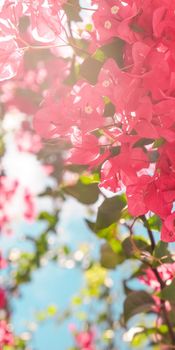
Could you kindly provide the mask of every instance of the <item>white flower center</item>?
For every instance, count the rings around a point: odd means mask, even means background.
[[[115,15],[116,14],[118,13],[119,9],[119,7],[115,5],[116,6],[111,7],[111,13]]]
[[[108,30],[111,29],[112,25],[110,21],[108,20],[106,21],[105,22],[104,26],[106,30],[107,28]]]
[[[104,80],[102,84],[102,86],[106,88],[107,87],[109,87],[110,83],[110,81],[108,80]]]
[[[85,108],[85,112],[88,114],[92,114],[93,110],[93,108],[89,105],[88,104]]]

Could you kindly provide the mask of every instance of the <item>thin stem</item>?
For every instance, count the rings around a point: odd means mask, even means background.
[[[172,324],[171,323],[169,319],[169,316],[166,307],[165,301],[162,299],[160,299],[161,305],[161,309],[163,316],[165,322],[168,328],[169,335],[171,340],[172,344],[175,344],[175,335]],[[143,261],[140,257],[139,260],[147,264],[149,267],[153,272],[157,280],[160,285],[160,289],[163,290],[166,285],[166,284],[159,273],[158,269],[157,268],[152,266],[149,261]],[[141,216],[141,218],[147,230],[151,243],[152,251],[154,251],[156,245],[152,231],[149,226],[149,225],[145,216]],[[132,228],[128,227],[130,230],[130,236],[132,237],[133,235]]]
[[[25,46],[20,49],[29,49],[36,50],[51,49],[59,47],[71,47],[76,50],[78,50],[87,55],[88,56],[90,56],[90,54],[85,50],[72,43],[68,42],[66,42],[62,37],[58,38],[64,42],[64,44],[60,44],[46,45],[32,45],[27,42],[20,37],[18,40],[25,45]]]
[[[162,299],[160,299],[161,303],[161,307],[164,319],[168,328],[169,335],[173,345],[174,343],[175,345],[175,335],[172,324],[171,323],[169,319],[169,316],[166,308],[165,301]],[[151,243],[152,251],[154,251],[156,245],[152,231],[149,226],[148,222],[145,216],[142,216],[142,221],[144,222],[144,226],[146,227]],[[160,285],[161,290],[163,290],[166,285],[159,273],[156,267],[152,267],[151,265],[151,268],[154,273],[156,278]]]
[[[148,224],[148,222],[145,216],[141,216],[142,222],[143,220],[144,225],[147,230],[147,232],[151,242],[151,247],[153,252],[156,246],[155,239],[154,241],[154,236],[151,229],[150,228]]]
[[[161,305],[164,318],[167,325],[170,337],[172,341],[172,344],[175,344],[175,335],[172,324],[171,323],[169,319],[168,313],[166,309],[165,302],[165,301],[161,299]]]

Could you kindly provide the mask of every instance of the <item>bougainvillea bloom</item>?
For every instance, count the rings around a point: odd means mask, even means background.
[[[91,170],[97,168],[101,172],[100,186],[115,192],[126,191],[129,211],[135,217],[148,213],[153,213],[159,216],[163,222],[161,238],[165,241],[175,241],[173,205],[175,199],[175,159],[174,155],[175,137],[175,69],[174,40],[175,30],[174,20],[175,2],[168,0],[147,1],[135,0],[127,0],[123,2],[118,0],[101,1],[95,0],[91,1],[91,25],[77,24],[75,41],[69,40],[68,5],[65,0],[12,1],[6,0],[1,6],[0,37],[1,46],[0,55],[0,81],[5,81],[1,100],[7,109],[15,104],[20,110],[33,114],[33,125],[36,132],[44,139],[63,139],[71,146],[66,162],[85,166]],[[49,55],[55,55],[53,67],[46,59],[28,71],[24,52],[33,53],[41,48],[50,50]],[[62,55],[60,45],[74,50],[72,67],[68,61],[57,57]],[[18,94],[14,82],[16,76],[16,87],[22,83],[25,91],[23,98]],[[78,47],[78,38],[83,38],[84,42],[83,47]],[[37,101],[31,100],[36,92],[39,97]],[[8,92],[4,103],[4,89]],[[7,85],[10,78],[12,85]],[[27,198],[28,208],[31,207]],[[31,99],[27,98],[29,91]],[[73,83],[68,82],[71,77]]]
[[[147,268],[142,276],[139,276],[139,280],[151,288],[155,294],[153,296],[155,303],[155,305],[151,308],[156,312],[160,312],[161,308],[161,300],[157,293],[161,291],[161,287],[159,282],[154,272],[151,268]],[[169,285],[175,277],[175,263],[169,264],[170,263],[165,263],[157,267],[157,272],[158,272],[161,279],[165,285]],[[171,310],[171,306],[169,302],[167,301],[166,300],[165,305],[167,311]]]
[[[13,346],[14,344],[14,337],[9,325],[8,324],[5,320],[1,320],[0,323],[0,350],[3,350],[5,346]]]
[[[7,296],[6,291],[2,288],[0,288],[0,309],[5,309],[7,305]]]
[[[34,218],[36,214],[35,210],[35,206],[34,199],[32,195],[27,188],[20,186],[18,182],[6,177],[1,177],[0,182],[0,230],[3,230],[7,232],[10,231],[10,224],[14,221],[20,217],[22,219],[30,220]]]
[[[95,334],[94,330],[90,329],[90,328],[84,331],[79,331],[77,330],[75,325],[73,324],[72,323],[69,327],[70,330],[73,334],[75,338],[75,343],[79,350],[94,350],[96,349],[95,342]]]

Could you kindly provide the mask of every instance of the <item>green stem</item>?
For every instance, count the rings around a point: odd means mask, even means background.
[[[169,335],[173,345],[174,343],[175,345],[175,335],[172,324],[171,323],[169,319],[169,316],[166,307],[165,302],[162,298],[161,300],[161,307],[164,319],[168,328]],[[145,228],[146,227],[151,243],[152,251],[154,251],[156,244],[155,242],[153,233],[149,226],[148,222],[145,216],[141,218],[144,223]],[[151,268],[154,273],[156,278],[160,285],[161,290],[163,290],[163,289],[166,285],[162,278],[161,277],[156,267],[152,267],[151,265]]]

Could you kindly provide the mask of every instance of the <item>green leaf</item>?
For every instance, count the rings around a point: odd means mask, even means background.
[[[152,306],[154,305],[154,301],[153,299],[147,292],[143,291],[137,291],[129,294],[125,301],[124,306],[124,318],[126,323],[131,317],[132,317],[137,314],[150,311]]]
[[[30,21],[29,17],[25,16],[19,18],[19,22],[18,26],[20,33],[25,33],[27,30],[30,24]]]
[[[90,84],[95,85],[97,82],[98,76],[101,69],[103,65],[103,62],[99,60],[98,60],[92,56],[89,57],[88,56],[80,66],[80,71],[79,69],[80,75],[80,77],[82,77],[87,80]]]
[[[149,138],[142,138],[138,140],[133,146],[135,148],[140,147],[144,147],[146,145],[152,144],[154,140]]]
[[[96,223],[90,221],[86,219],[85,220],[86,224],[87,224],[91,231],[92,231],[100,238],[107,240],[109,242],[113,241],[114,239],[116,242],[117,236],[117,227],[116,223],[114,223],[106,228],[105,228],[101,230],[96,230]]]
[[[147,335],[146,334],[142,332],[140,332],[136,333],[133,337],[133,338],[131,342],[133,347],[136,348],[140,349],[144,347],[142,346],[144,346],[147,339]]]
[[[76,306],[80,306],[82,303],[82,298],[79,296],[74,296],[72,299],[71,304],[72,302],[72,305]]]
[[[149,246],[147,242],[142,238],[135,236],[131,238],[129,235],[122,243],[124,252],[127,258],[130,258],[136,256],[139,251],[139,250],[144,251],[148,251]],[[138,247],[138,251],[137,249]]]
[[[168,244],[162,241],[158,242],[156,246],[154,251],[153,256],[160,260],[162,261],[160,262],[166,263],[170,263],[172,262],[172,258],[171,258],[169,250],[166,248],[168,248]]]
[[[80,5],[78,0],[68,0],[63,6],[63,8],[67,16],[70,21],[76,21],[74,22],[82,21],[81,17],[80,17],[79,13],[81,9]]]
[[[84,184],[80,181],[79,181],[73,186],[68,186],[63,188],[63,191],[67,194],[72,196],[82,203],[88,205],[95,203],[98,199],[99,194],[99,190],[97,185],[96,183],[88,184]]]
[[[175,304],[175,279],[173,279],[170,285],[163,288],[164,289],[160,292],[160,296],[163,300],[167,300],[172,303]]]
[[[104,62],[106,58],[105,54],[104,54],[103,50],[99,49],[97,49],[93,55],[92,57],[96,59],[98,61],[102,63],[104,63]]]
[[[90,23],[88,23],[88,25],[87,23],[85,27],[86,31],[91,32],[93,29],[93,25]]]
[[[161,222],[160,218],[156,215],[151,216],[148,220],[148,223],[149,227],[151,230],[155,230],[160,231],[161,226]]]
[[[124,42],[120,39],[116,38],[110,43],[102,46],[101,49],[104,53],[107,59],[108,58],[113,58],[120,67],[122,67],[123,63],[123,50]]]
[[[169,311],[168,315],[169,317],[169,321],[171,322],[172,326],[175,326],[175,317],[174,306],[173,304],[173,308]]]
[[[100,250],[101,256],[100,261],[102,266],[108,269],[115,269],[115,267],[119,264],[121,264],[124,260],[124,255],[123,257],[121,246],[118,248],[121,250],[117,252],[119,253],[114,252],[110,245],[107,243],[106,243],[101,246],[101,252]]]
[[[153,148],[158,148],[164,144],[165,142],[166,141],[162,138],[160,138],[156,140],[153,145]]]
[[[46,232],[42,233],[35,241],[36,253],[36,258],[38,258],[38,259],[46,253],[48,249],[48,236]]]
[[[57,216],[45,211],[44,211],[40,213],[38,219],[40,220],[44,220],[48,222],[50,224],[48,225],[54,227],[57,223],[58,219]]]
[[[87,185],[95,183],[99,183],[100,179],[100,178],[98,173],[94,173],[92,174],[87,174],[89,175],[84,174],[80,175],[80,180],[83,184]]]
[[[115,112],[115,105],[112,103],[110,102],[105,104],[104,116],[106,117],[113,116]]]
[[[47,309],[47,313],[49,317],[52,317],[56,315],[57,311],[57,306],[55,305],[49,305]]]
[[[98,210],[96,223],[95,226],[95,230],[96,232],[108,227],[112,224],[117,222],[120,219],[122,210],[126,205],[126,203],[125,199],[121,196],[117,196],[110,198],[106,198],[99,208]]]
[[[93,85],[95,85],[98,79],[98,76],[101,69],[107,58],[112,58],[116,61],[119,66],[122,66],[123,62],[123,41],[119,39],[113,39],[112,43],[104,45],[98,49],[97,50],[92,56],[86,58],[82,64],[80,66],[80,76],[84,78]]]

